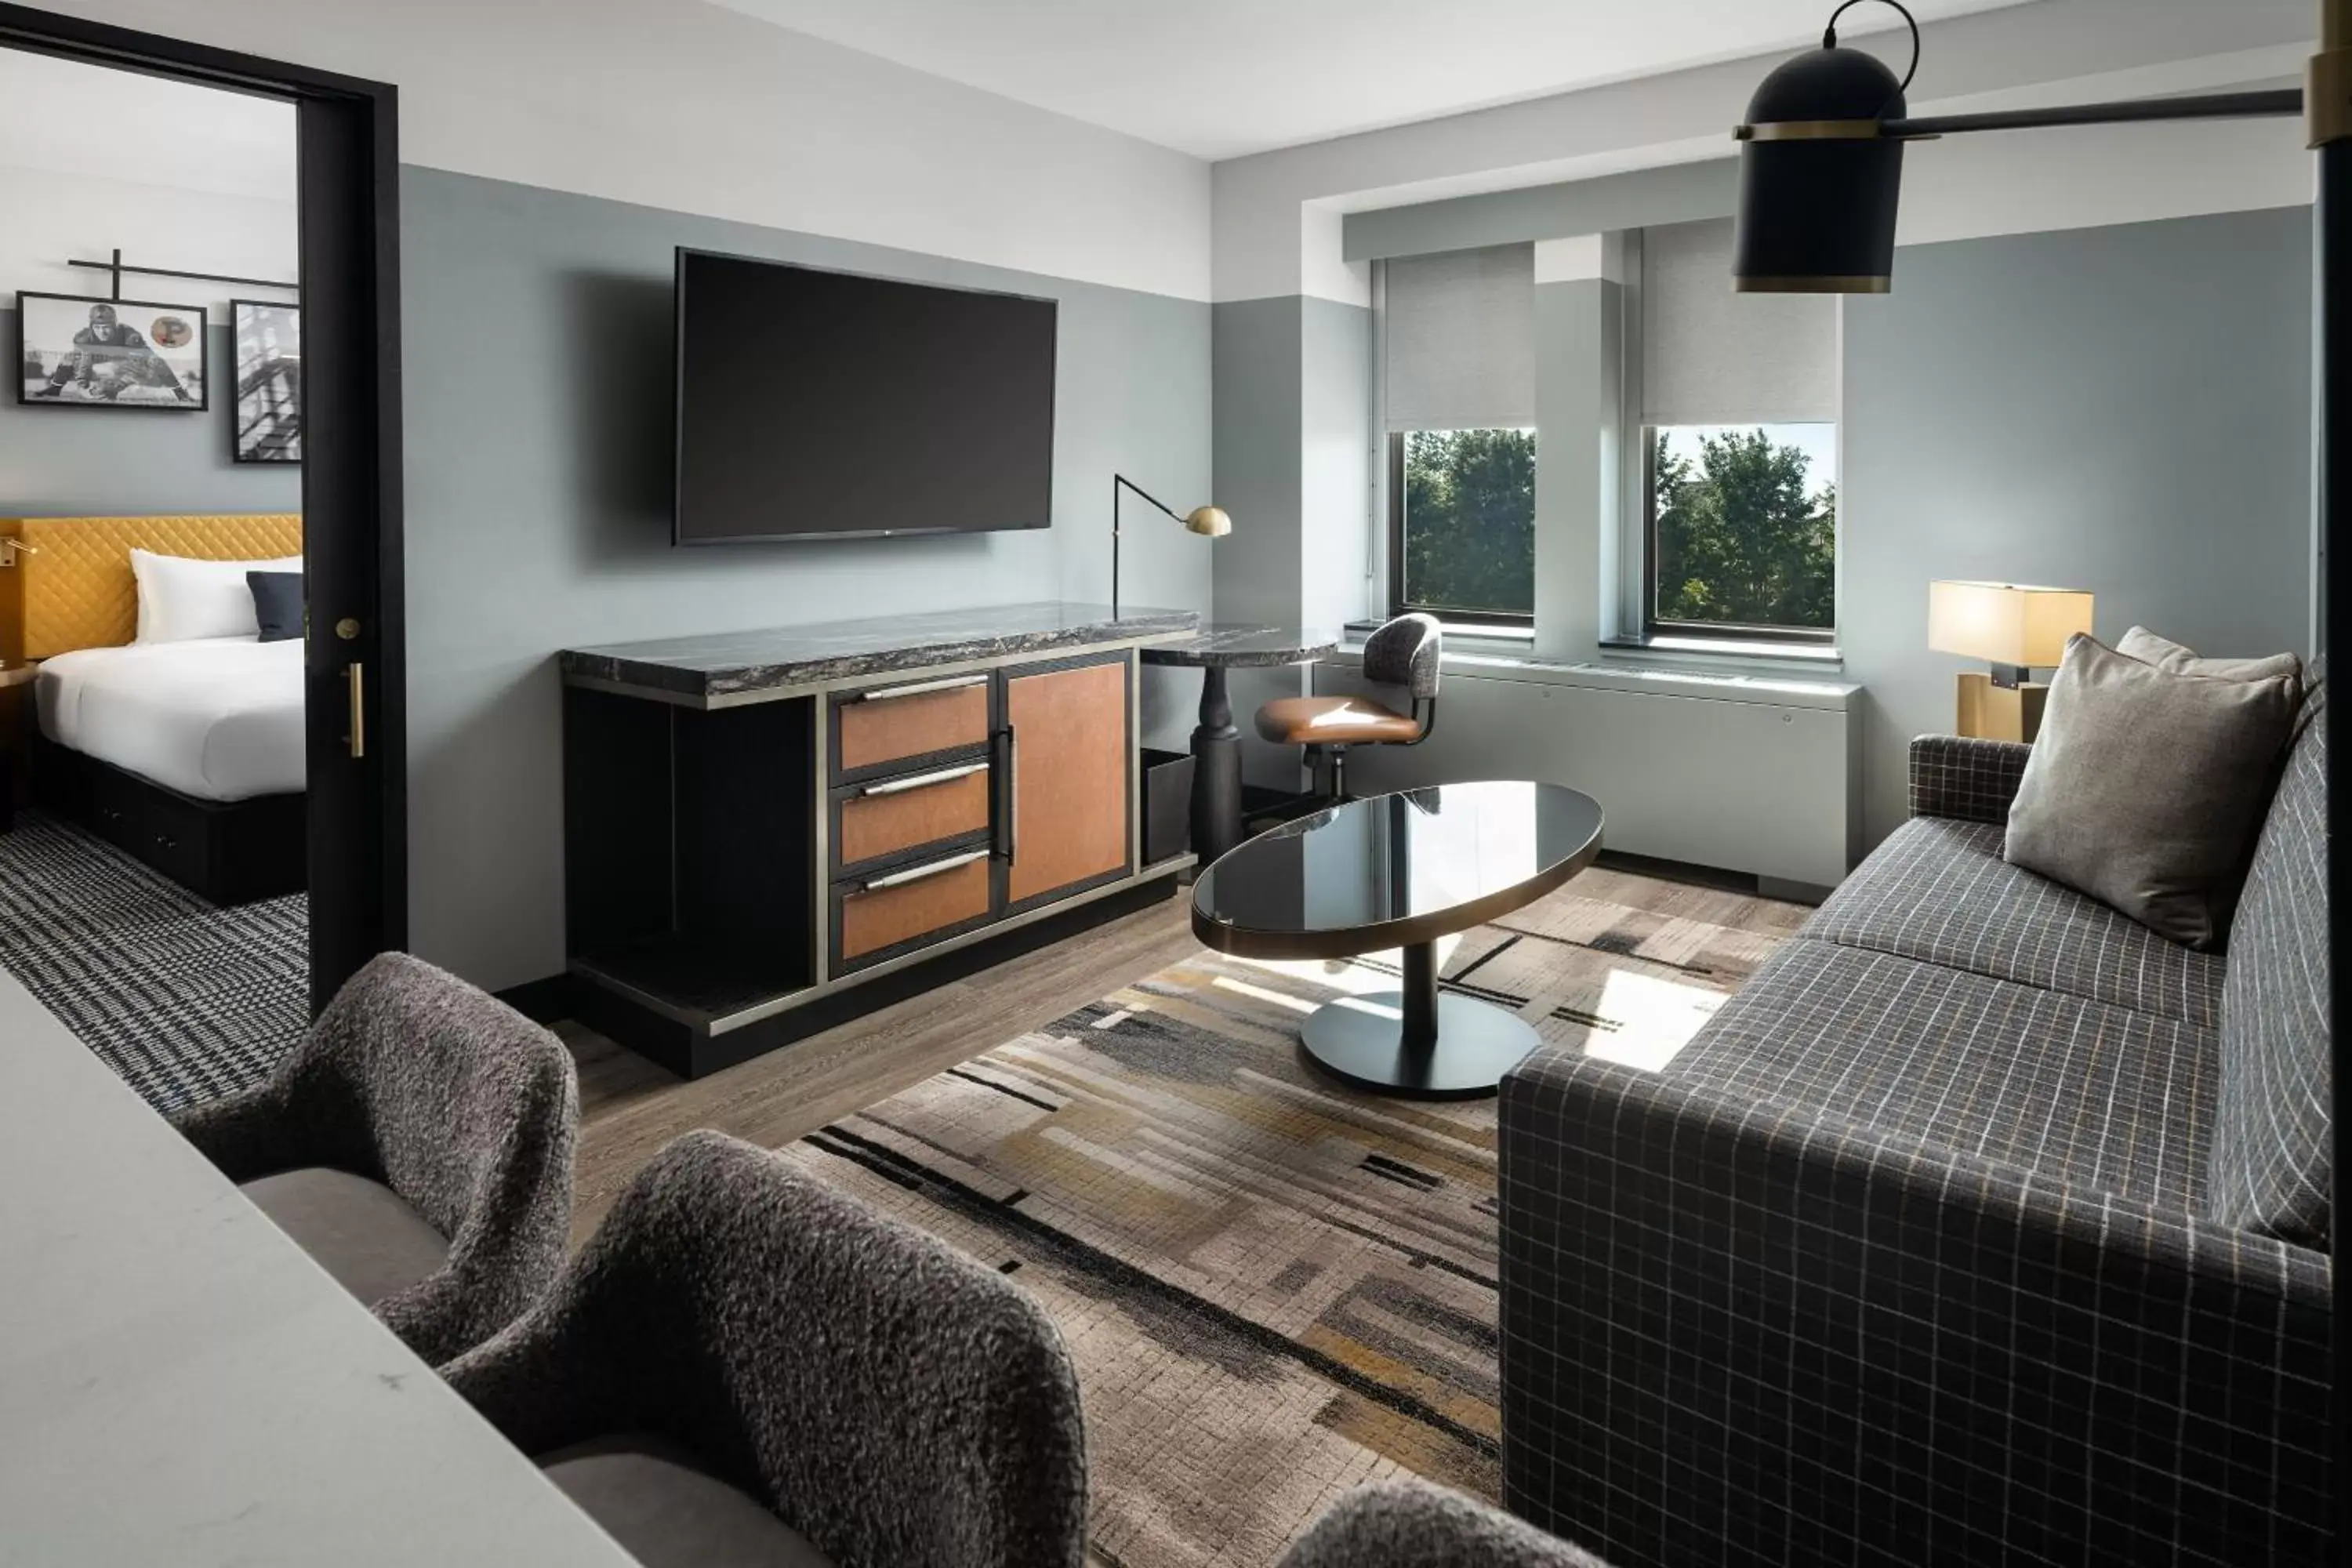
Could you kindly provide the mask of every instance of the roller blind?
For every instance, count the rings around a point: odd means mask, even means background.
[[[1837,328],[1833,295],[1736,294],[1730,287],[1733,225],[1727,218],[1646,228],[1642,235],[1643,405],[1645,424],[1697,425],[1833,421],[1837,416]]]
[[[1385,413],[1390,430],[1526,427],[1534,426],[1533,245],[1523,243],[1388,260],[1384,267]]]

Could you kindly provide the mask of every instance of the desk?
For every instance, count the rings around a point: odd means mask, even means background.
[[[0,975],[0,1560],[8,1563],[336,1564],[493,1563],[625,1568],[634,1561],[5,973]]]
[[[1192,800],[1192,847],[1204,868],[1243,838],[1242,774],[1239,733],[1232,720],[1226,672],[1233,668],[1311,664],[1334,652],[1341,640],[1339,632],[1239,625],[1212,625],[1190,637],[1144,647],[1139,655],[1145,664],[1202,668],[1204,676],[1197,725],[1191,741],[1196,761]]]

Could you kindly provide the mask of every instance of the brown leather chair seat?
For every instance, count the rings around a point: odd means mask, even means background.
[[[1261,737],[1272,742],[1304,745],[1340,745],[1411,742],[1418,739],[1423,730],[1418,721],[1361,697],[1282,698],[1264,703],[1256,713],[1256,727]]]

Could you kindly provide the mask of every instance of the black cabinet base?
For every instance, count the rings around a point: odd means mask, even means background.
[[[576,976],[568,995],[573,1019],[688,1080],[758,1058],[783,1046],[1166,900],[1177,891],[1179,876],[1173,872],[1071,907],[921,962],[877,976],[720,1034],[712,1034],[659,1013],[599,984],[591,976]],[[975,1053],[999,1042],[975,1042]]]

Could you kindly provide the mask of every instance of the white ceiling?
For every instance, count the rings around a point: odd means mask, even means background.
[[[296,200],[296,132],[293,106],[286,102],[13,49],[0,50],[0,163],[93,179],[110,179],[292,203]]]
[[[1815,42],[1835,0],[710,0],[731,10],[1207,159],[1228,157]],[[1909,0],[1922,22],[2032,0]],[[1871,4],[1847,14],[1842,35],[1902,26],[1891,7]]]

